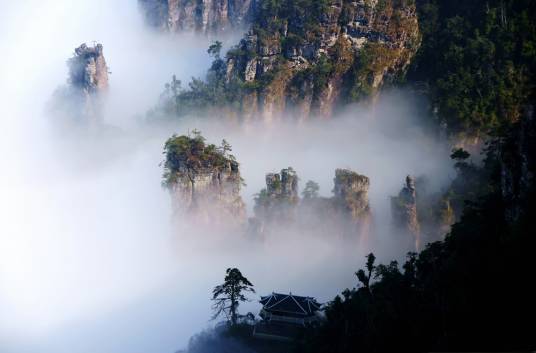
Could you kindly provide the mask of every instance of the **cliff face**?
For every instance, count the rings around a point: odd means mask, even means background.
[[[417,206],[417,201],[415,183],[414,178],[408,175],[406,178],[406,184],[402,189],[397,197],[391,197],[391,209],[394,226],[398,229],[403,229],[405,233],[411,236],[414,250],[419,250],[421,245],[420,236],[420,227],[418,219]]]
[[[305,193],[302,200],[298,195],[298,177],[295,171],[289,167],[278,174],[270,173],[266,175],[266,187],[255,197],[255,217],[249,218],[249,235],[266,235],[273,231],[282,231],[306,232],[312,235],[353,237],[360,240],[368,235],[368,228],[370,217],[370,212],[368,198],[369,181],[367,177],[348,170],[337,169],[334,181],[333,197],[319,197],[316,188],[314,193]]]
[[[102,123],[102,108],[108,87],[108,68],[104,57],[102,44],[97,44],[91,48],[83,44],[75,49],[75,53],[67,62],[69,71],[68,76],[68,85],[65,87],[61,87],[56,91],[52,101],[52,112],[55,116],[63,119],[65,123],[73,124],[92,125],[94,126]]]
[[[248,22],[250,18],[254,1],[252,0],[139,0],[140,6],[147,22],[150,26],[172,32],[193,32],[209,34],[220,33],[243,28]]]
[[[245,206],[240,194],[242,180],[240,176],[239,165],[232,156],[226,154],[225,149],[220,149],[213,145],[205,145],[203,137],[173,136],[165,145],[166,157],[165,163],[166,169],[164,184],[171,192],[174,211],[181,215],[187,215],[189,219],[203,224],[214,225],[239,225],[245,221]]]
[[[381,86],[403,76],[412,59],[420,45],[420,36],[414,3],[410,1],[386,0],[364,0],[355,2],[347,0],[303,1],[287,0],[276,2],[265,0],[258,0],[252,4],[241,3],[242,9],[249,8],[251,21],[249,29],[240,42],[221,57],[218,49],[211,54],[215,59],[203,83],[198,82],[162,96],[167,97],[160,106],[162,116],[206,113],[244,122],[256,119],[268,122],[284,117],[288,119],[305,120],[311,117],[329,118],[335,113],[337,108],[356,101],[374,101]],[[207,20],[189,22],[191,27],[201,22],[201,31],[209,31],[225,21],[203,15]],[[170,106],[176,107],[172,112],[165,109]],[[188,2],[190,7],[197,2]]]
[[[170,186],[174,208],[176,212],[193,215],[195,219],[204,223],[222,224],[225,223],[231,224],[244,222],[245,216],[245,207],[240,195],[240,187],[241,183],[240,174],[236,163],[229,162],[222,169],[206,168],[194,172],[184,168],[179,169],[176,173],[175,180]]]
[[[265,221],[272,221],[283,222],[295,219],[295,209],[299,201],[298,192],[298,178],[296,173],[291,167],[281,170],[280,174],[274,173],[268,173],[266,176],[266,188],[262,190],[257,196],[255,200],[255,216],[259,219]]]
[[[258,116],[267,121],[280,117],[283,112],[298,119],[305,119],[312,115],[327,117],[332,115],[336,103],[344,103],[374,96],[380,87],[404,72],[420,43],[420,38],[414,4],[389,0],[363,1],[329,0],[326,5],[315,1],[303,8],[290,1],[288,7],[269,10],[258,8],[253,26],[236,48],[227,53],[227,81],[237,80],[244,81],[247,91],[242,99],[240,112],[245,120]]]
[[[335,173],[334,184],[334,189],[333,189],[335,205],[339,209],[345,214],[355,221],[362,221],[368,218],[370,214],[368,195],[369,186],[370,186],[369,178],[365,176],[346,169],[337,169]]]
[[[69,69],[69,81],[72,86],[76,88],[84,91],[90,94],[101,92],[108,88],[108,70],[103,53],[103,48],[102,44],[97,44],[93,47],[89,47],[85,44],[83,44],[75,49],[75,55],[68,61]]]

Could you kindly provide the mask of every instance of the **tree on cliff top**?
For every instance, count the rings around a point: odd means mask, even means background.
[[[304,189],[302,192],[302,197],[305,199],[310,199],[318,197],[319,185],[315,182],[311,180],[308,180],[306,184]]]
[[[191,134],[179,136],[175,134],[167,140],[164,146],[164,152],[165,156],[164,165],[164,179],[163,184],[167,186],[171,185],[175,180],[177,172],[181,172],[196,173],[204,169],[222,169],[230,165],[233,168],[238,168],[238,164],[234,156],[228,153],[232,148],[228,142],[223,140],[221,148],[211,144],[207,144],[205,139],[199,130],[193,130]]]
[[[213,310],[214,312],[213,319],[215,319],[221,315],[224,314],[233,326],[236,325],[238,317],[238,307],[240,303],[248,300],[243,292],[250,292],[255,293],[252,283],[245,277],[241,273],[239,269],[235,268],[228,268],[226,271],[226,275],[223,284],[216,286],[213,290],[213,296],[212,300],[214,301]]]

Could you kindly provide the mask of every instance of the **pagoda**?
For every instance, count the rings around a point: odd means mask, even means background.
[[[287,294],[273,293],[270,295],[261,297],[260,302],[263,306],[259,314],[262,319],[255,327],[254,332],[254,336],[264,338],[284,340],[292,340],[307,326],[315,324],[319,319],[319,311],[321,306],[314,297],[296,296],[291,293]]]

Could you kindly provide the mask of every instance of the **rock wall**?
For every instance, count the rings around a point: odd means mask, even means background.
[[[102,44],[97,44],[92,47],[88,47],[85,43],[75,49],[75,54],[69,61],[69,81],[73,87],[83,90],[90,94],[105,91],[108,87],[108,68],[104,57]]]
[[[246,221],[245,205],[241,197],[240,192],[243,181],[240,175],[239,164],[232,155],[228,154],[231,148],[224,139],[221,146],[206,143],[200,132],[194,130],[194,135],[173,136],[167,140],[164,149],[165,156],[163,185],[169,189],[172,196],[173,208],[177,216],[181,217],[185,216],[187,221],[193,221],[198,224],[212,226],[233,226],[240,225]]]
[[[235,225],[243,223],[246,217],[245,212],[245,205],[240,195],[241,183],[240,173],[238,168],[238,164],[233,162],[228,162],[223,169],[203,168],[194,172],[190,169],[181,167],[176,173],[174,182],[169,187],[171,191],[174,211],[181,215],[185,215],[197,222],[213,225]]]
[[[259,10],[253,26],[236,47],[227,53],[227,80],[237,79],[244,81],[250,87],[242,99],[241,112],[244,120],[259,117],[266,121],[290,115],[301,121],[314,115],[326,118],[332,116],[338,103],[350,102],[375,96],[381,86],[404,73],[420,44],[420,36],[415,7],[411,2],[329,0],[327,6],[321,8],[301,9],[290,10],[270,16]]]
[[[249,22],[254,4],[254,0],[138,0],[147,23],[152,27],[172,32],[192,32],[208,34],[213,34],[235,30],[244,28]]]
[[[334,183],[334,187],[333,191],[335,204],[337,208],[354,221],[362,221],[367,220],[370,215],[370,211],[368,195],[370,184],[369,178],[347,169],[337,169],[335,173]]]
[[[103,116],[103,106],[109,85],[108,68],[104,56],[103,47],[100,43],[91,47],[83,44],[76,48],[73,56],[67,61],[68,67],[68,85],[64,87],[60,87],[55,93],[51,103],[51,112],[55,118],[58,118],[69,125],[81,125],[98,126],[102,124]]]
[[[295,219],[295,210],[299,201],[298,192],[298,177],[295,171],[291,167],[284,169],[279,173],[268,173],[266,176],[266,188],[261,191],[255,200],[255,205],[254,209],[256,218],[262,221],[276,221],[280,223],[293,220]]]
[[[393,223],[397,230],[403,230],[405,234],[410,236],[411,238],[412,247],[416,250],[421,250],[420,231],[420,227],[418,219],[417,206],[417,201],[415,183],[414,178],[408,175],[406,178],[406,183],[397,197],[391,197],[391,208]]]
[[[333,197],[322,197],[316,196],[300,199],[298,195],[298,177],[295,171],[290,167],[278,173],[270,173],[266,175],[266,187],[255,197],[255,217],[249,218],[249,234],[257,236],[269,235],[272,231],[281,232],[287,232],[292,229],[296,233],[304,232],[324,236],[339,237],[348,237],[363,240],[368,236],[368,228],[370,221],[370,210],[368,198],[369,181],[367,177],[346,169],[337,169],[335,173]]]

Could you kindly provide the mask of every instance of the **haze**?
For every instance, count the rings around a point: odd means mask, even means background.
[[[174,73],[185,82],[192,76],[202,76],[211,61],[206,52],[210,39],[159,35],[145,30],[134,0],[83,0],[77,1],[33,0],[3,4],[0,22],[1,75],[0,136],[1,171],[0,176],[0,346],[2,353],[37,352],[121,353],[174,352],[186,345],[190,336],[210,325],[210,289],[221,282],[226,267],[238,267],[253,283],[259,295],[279,291],[315,296],[321,301],[328,301],[343,289],[357,284],[353,273],[364,264],[364,255],[373,250],[382,261],[404,257],[390,228],[389,197],[398,193],[407,174],[428,176],[437,191],[449,180],[450,162],[442,144],[424,136],[417,100],[406,92],[385,93],[375,110],[356,106],[330,122],[254,124],[247,126],[229,125],[194,117],[176,123],[144,124],[142,117],[156,102],[165,84]],[[245,239],[242,235],[197,229],[172,223],[169,194],[160,187],[163,142],[173,133],[185,133],[198,127],[210,142],[219,143],[223,137],[231,143],[247,184],[242,194],[251,216],[253,197],[264,185],[264,174],[290,166],[297,170],[302,187],[309,178],[318,182],[325,197],[331,193],[335,168],[350,168],[371,178],[370,198],[376,230],[372,242],[359,245],[341,239],[310,237],[306,234],[279,234],[265,240]],[[66,62],[77,45],[101,42],[110,71],[110,91],[104,122],[113,128],[111,133],[95,134],[56,129],[44,111],[54,91],[67,80]],[[241,310],[259,312],[256,295]]]

